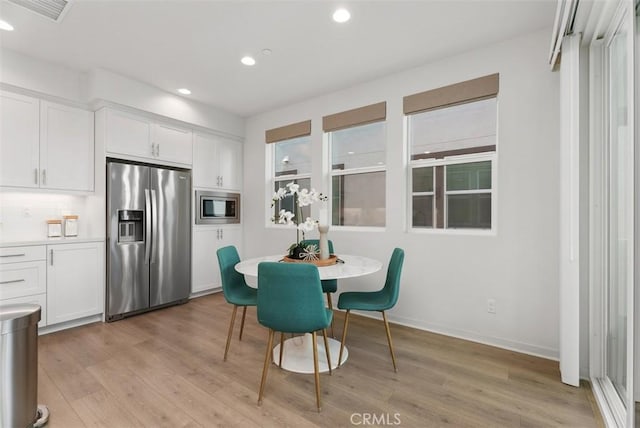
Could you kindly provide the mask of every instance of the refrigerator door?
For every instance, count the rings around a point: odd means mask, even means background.
[[[145,253],[150,252],[149,232],[150,194],[149,167],[110,162],[107,165],[107,239],[108,244],[107,255],[107,276],[106,319],[111,320],[122,314],[149,308],[149,263]]]
[[[152,207],[153,205],[150,284],[150,306],[153,307],[189,298],[191,284],[191,177],[190,172],[154,168],[150,168]]]

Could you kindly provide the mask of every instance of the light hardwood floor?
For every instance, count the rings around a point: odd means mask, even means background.
[[[225,302],[221,293],[192,300],[188,303],[107,324],[98,323],[39,337],[38,402],[47,405],[51,412],[49,428],[90,426],[119,427],[275,426],[310,427],[366,426],[364,420],[410,427],[564,426],[591,427],[602,426],[588,383],[576,389],[560,383],[557,362],[391,324],[399,373],[393,372],[382,321],[352,315],[347,342],[349,358],[343,367],[321,377],[323,407],[321,413],[316,412],[313,376],[287,372],[271,365],[262,406],[257,407],[257,396],[268,331],[257,324],[255,309],[249,308],[242,342],[238,342],[239,321],[236,326],[227,362],[223,362],[224,345],[232,307]],[[336,312],[336,338],[341,334],[342,313]]]

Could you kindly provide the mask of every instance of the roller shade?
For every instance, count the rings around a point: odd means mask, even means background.
[[[323,117],[323,132],[329,132],[334,131],[360,125],[386,120],[386,101],[334,114]]]
[[[265,131],[265,140],[267,144],[285,140],[303,136],[311,135],[311,120],[308,120]]]
[[[403,97],[403,110],[405,115],[413,114],[420,112],[473,101],[494,97],[498,94],[499,84],[499,73],[494,74],[470,80],[439,88]]]

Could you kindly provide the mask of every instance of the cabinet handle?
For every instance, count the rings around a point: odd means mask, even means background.
[[[224,230],[222,229],[220,229],[220,234],[222,240],[223,238],[223,234]]]
[[[50,265],[53,266],[54,262],[54,251],[52,250],[50,250]]]
[[[46,169],[43,169],[42,172],[42,184],[45,185],[46,185]]]
[[[160,155],[160,147],[159,143],[156,143],[156,156],[159,157]]]
[[[39,176],[38,172],[38,168],[36,168],[34,169],[35,177],[35,184],[38,184],[38,180]]]
[[[27,254],[23,253],[19,253],[21,254],[12,254],[0,255],[0,258],[17,257],[25,256]]]
[[[224,185],[223,182],[223,176],[220,176],[220,186],[222,187]]]
[[[3,284],[7,284],[16,283],[25,282],[25,279],[16,279],[18,280],[14,280],[0,281],[0,285]]]

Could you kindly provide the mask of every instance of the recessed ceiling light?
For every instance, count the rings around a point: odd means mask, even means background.
[[[267,48],[266,48],[262,50],[262,54],[267,56],[272,54],[272,50]]]
[[[333,15],[333,19],[335,22],[342,23],[347,22],[350,18],[351,16],[349,11],[343,8],[340,8],[335,11]]]
[[[349,151],[348,154],[351,155],[355,154],[355,152],[351,151]]]
[[[422,153],[427,154],[431,153],[429,152],[431,151],[425,151]]]
[[[14,27],[10,24],[7,22],[3,20],[0,20],[0,30],[11,31],[15,30],[14,29]]]
[[[242,64],[249,66],[251,66],[255,65],[256,62],[254,58],[250,56],[246,56],[241,59]]]
[[[189,89],[185,88],[181,88],[177,90],[180,93],[184,95],[190,95],[191,93],[191,91]]]
[[[379,165],[383,165],[384,163],[380,161],[376,163]]]

